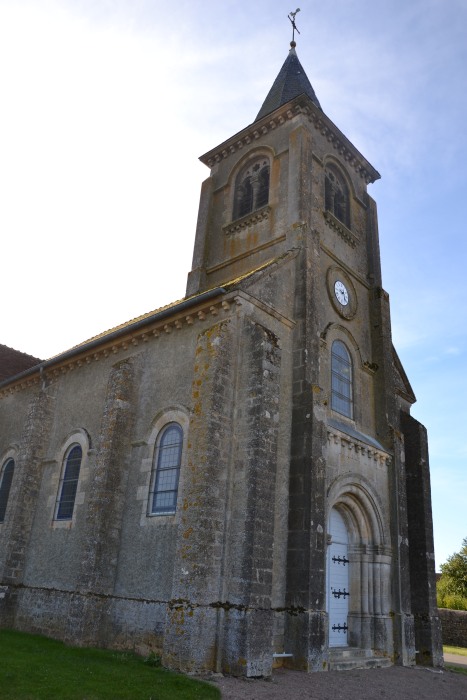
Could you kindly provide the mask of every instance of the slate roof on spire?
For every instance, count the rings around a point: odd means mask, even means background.
[[[306,94],[319,109],[322,109],[311,84],[297,56],[295,49],[295,42],[291,42],[291,49],[255,120],[257,121],[301,94]]]

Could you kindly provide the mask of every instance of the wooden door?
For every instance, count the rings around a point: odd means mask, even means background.
[[[328,548],[328,601],[329,623],[329,645],[334,647],[339,646],[347,646],[348,642],[347,632],[348,628],[347,622],[349,607],[349,570],[348,547],[348,534],[344,520],[337,510],[332,509],[330,519],[330,526],[331,542]]]

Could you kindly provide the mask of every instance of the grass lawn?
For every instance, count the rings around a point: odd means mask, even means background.
[[[467,675],[467,669],[466,667],[458,666],[451,664],[447,663],[449,664],[445,664],[445,668],[450,671],[461,674],[466,675]]]
[[[446,653],[458,655],[463,656],[467,656],[467,648],[451,646],[443,645],[443,652]],[[467,667],[456,666],[452,664],[447,663],[446,668],[457,673],[461,673],[462,674],[467,675]]]
[[[0,630],[0,696],[2,700],[219,700],[220,692],[216,687],[154,666],[151,661],[133,654],[107,650],[69,647],[60,642],[43,637],[7,630]]]
[[[443,646],[443,652],[446,653],[455,654],[463,656],[467,656],[467,648],[462,647],[448,646]]]

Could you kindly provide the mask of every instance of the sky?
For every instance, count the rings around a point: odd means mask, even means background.
[[[0,342],[45,360],[102,331],[184,296],[195,232],[200,185],[210,172],[197,158],[252,122],[288,53],[292,30],[286,15],[297,8],[284,0],[195,0],[172,3],[153,0],[0,0],[0,209],[1,263]],[[325,112],[383,176],[368,189],[378,204],[383,283],[391,298],[393,340],[418,399],[411,413],[428,427],[437,569],[467,536],[467,406],[467,286],[466,277],[467,127],[467,0],[333,0],[333,4],[301,0],[296,51]]]

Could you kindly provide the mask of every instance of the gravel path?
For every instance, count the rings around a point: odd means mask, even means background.
[[[247,680],[218,676],[213,681],[221,690],[223,700],[414,700],[467,700],[467,676],[453,671],[435,671],[419,667],[415,668],[395,667],[365,670],[336,671],[308,674],[300,672],[279,669],[275,671],[271,680]]]

